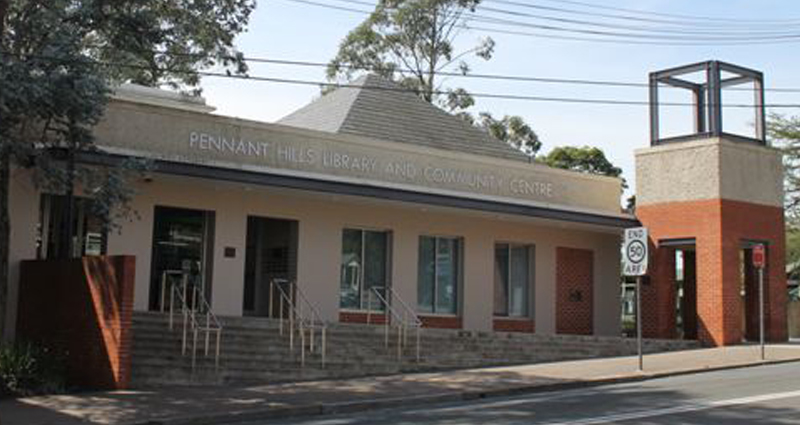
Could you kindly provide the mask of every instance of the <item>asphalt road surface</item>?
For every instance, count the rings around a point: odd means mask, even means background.
[[[258,422],[251,424],[336,425],[410,425],[547,424],[582,425],[605,424],[711,424],[718,425],[759,424],[800,424],[800,362],[786,364],[680,376],[634,383],[600,386],[591,388],[453,403],[392,409],[333,416],[320,416],[280,421]]]

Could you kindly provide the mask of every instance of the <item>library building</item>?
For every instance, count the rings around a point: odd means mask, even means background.
[[[80,188],[73,199],[37,187],[28,169],[13,169],[11,192],[11,319],[18,338],[56,341],[71,352],[81,352],[94,373],[75,378],[92,386],[124,387],[188,369],[187,376],[212,369],[235,381],[237,368],[238,332],[253,338],[252,350],[284,349],[321,376],[347,376],[348,344],[371,335],[387,352],[376,356],[374,373],[385,373],[396,353],[401,363],[453,367],[434,353],[465,339],[520,345],[520,352],[488,364],[518,363],[545,344],[584,344],[596,351],[565,348],[561,358],[597,355],[630,347],[624,335],[626,282],[620,275],[620,246],[623,229],[642,226],[649,228],[650,268],[642,283],[642,329],[654,349],[684,343],[705,346],[735,345],[758,338],[758,297],[756,273],[749,260],[755,243],[767,246],[765,304],[768,341],[787,339],[786,288],[781,154],[767,144],[764,132],[763,76],[758,72],[715,61],[651,73],[651,140],[636,152],[636,213],[621,209],[621,179],[551,168],[377,76],[369,75],[323,96],[273,124],[220,116],[201,98],[132,85],[119,87],[95,131],[97,149],[77,155],[82,167],[121,167],[133,157],[146,164],[147,171],[131,178],[133,214],[109,229],[90,202],[92,188]],[[755,135],[744,136],[723,132],[720,90],[739,83],[755,85]],[[667,86],[688,90],[695,100],[694,133],[664,138],[659,132],[659,89]],[[175,350],[147,346],[157,336],[175,343]]]

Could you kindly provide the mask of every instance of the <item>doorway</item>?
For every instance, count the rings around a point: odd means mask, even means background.
[[[248,316],[270,317],[270,303],[278,302],[276,294],[274,300],[270,300],[270,283],[274,280],[285,282],[294,282],[296,277],[298,234],[298,221],[281,219],[253,216],[248,216],[247,227],[245,262],[245,275],[243,305],[243,315]],[[276,313],[279,309],[273,309]]]
[[[697,271],[696,252],[694,247],[683,247],[675,250],[675,259],[676,269],[675,273],[676,289],[676,321],[677,333],[680,339],[689,340],[696,340],[698,333],[697,306]]]
[[[759,286],[758,269],[753,266],[753,246],[758,242],[752,242],[744,241],[740,249],[740,291],[742,311],[740,316],[742,321],[743,341],[760,341],[759,308]],[[766,280],[769,273],[767,268],[764,269],[765,285],[765,298],[768,286]],[[764,244],[768,253],[769,247]]]
[[[155,206],[154,221],[149,305],[151,310],[160,310],[162,306],[169,298],[170,285],[187,283],[186,294],[198,289],[211,304],[211,267],[213,256],[214,212],[201,210]]]

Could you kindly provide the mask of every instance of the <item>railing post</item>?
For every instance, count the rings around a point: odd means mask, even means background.
[[[321,358],[322,368],[325,368],[326,360],[326,336],[327,330],[326,326],[323,325],[322,329],[321,344],[322,345],[321,350]]]
[[[188,315],[188,311],[186,306],[184,305],[182,309],[183,317],[183,325],[182,348],[182,355],[185,355],[186,348],[187,348]]]
[[[220,347],[221,333],[221,329],[219,326],[217,329],[216,347],[215,362],[215,372],[217,372],[219,368],[220,356]]]
[[[422,326],[418,325],[416,331],[416,360],[418,364],[420,361],[420,337],[421,327]]]
[[[274,318],[273,314],[274,294],[274,279],[271,279],[269,285],[269,305],[268,310],[269,318]]]
[[[403,325],[401,324],[398,328],[397,354],[398,362],[402,362],[402,343]]]
[[[167,274],[165,270],[162,274],[161,292],[161,296],[160,311],[163,313],[165,310],[164,304],[165,302]]]
[[[193,336],[192,358],[192,372],[194,372],[196,364],[196,359],[197,339],[198,335],[197,334],[198,330],[195,326]]]
[[[285,302],[282,291],[281,291],[279,299],[279,313],[280,317],[279,321],[280,327],[280,335],[283,335],[284,325],[284,302]]]
[[[372,289],[369,290],[367,297],[367,324],[371,324],[372,308]]]
[[[290,351],[294,353],[294,343],[293,345],[294,339],[294,310],[291,304],[287,307],[289,308],[288,314],[289,312],[289,325],[290,347]]]
[[[301,341],[300,353],[301,359],[301,367],[304,367],[305,363],[305,333],[301,326],[299,330],[300,331]]]
[[[205,355],[207,358],[209,349],[210,318],[210,314],[207,310],[206,315],[206,319],[205,340]]]
[[[173,331],[173,325],[174,303],[174,288],[170,288],[170,297],[169,318],[169,329]]]

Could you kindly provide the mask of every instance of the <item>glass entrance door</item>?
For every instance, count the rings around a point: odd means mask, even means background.
[[[190,286],[186,293],[197,287],[210,300],[210,273],[213,227],[213,212],[197,210],[156,206],[155,210],[152,255],[152,266],[150,292],[150,310],[157,310],[161,308],[162,298],[168,298],[169,285],[177,284],[185,280]]]
[[[247,224],[247,241],[245,257],[245,275],[243,305],[244,314],[250,316],[269,316],[270,310],[276,318],[279,311],[279,298],[270,287],[270,282],[294,282],[296,277],[298,222],[293,220],[288,220],[249,216]]]

